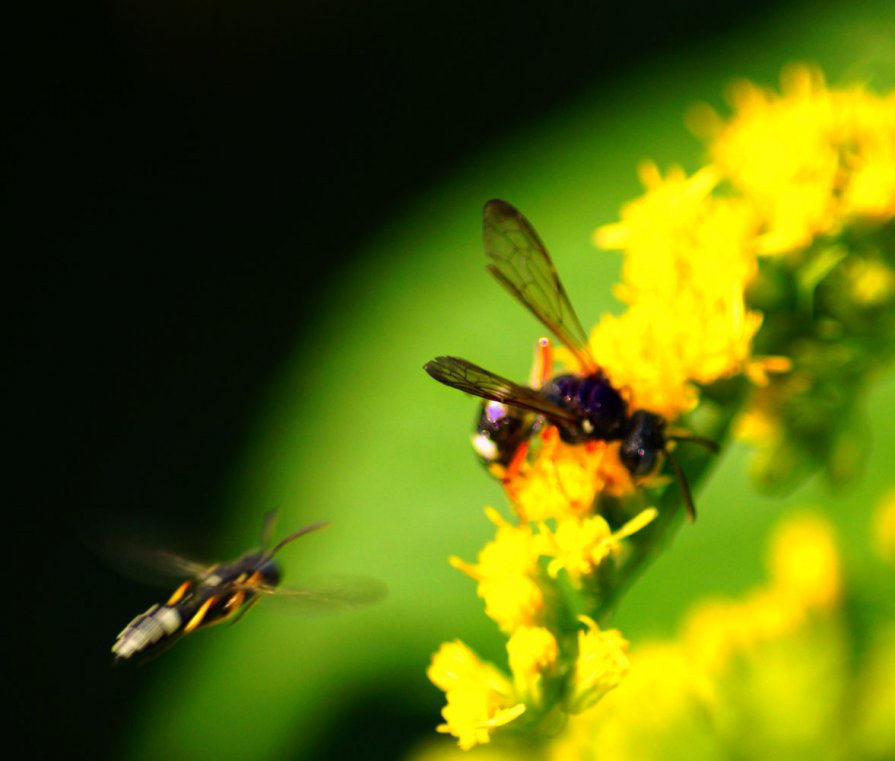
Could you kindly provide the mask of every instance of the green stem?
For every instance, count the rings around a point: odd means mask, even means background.
[[[605,586],[591,615],[602,625],[610,618],[623,595],[669,542],[680,525],[685,511],[681,491],[677,484],[673,482],[667,486],[658,502],[658,515],[654,521],[630,538],[630,553],[625,556],[615,570],[611,584]],[[746,383],[739,382],[720,389],[715,400],[706,399],[703,404],[713,409],[707,416],[711,419],[702,423],[699,434],[720,443],[727,439],[731,426],[745,399]],[[716,456],[694,445],[683,444],[675,450],[675,455],[694,490],[713,465]]]

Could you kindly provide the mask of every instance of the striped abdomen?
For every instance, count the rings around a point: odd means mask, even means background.
[[[117,660],[124,660],[145,652],[156,645],[179,635],[184,625],[184,616],[180,605],[156,605],[133,619],[120,633],[112,649],[113,654]]]

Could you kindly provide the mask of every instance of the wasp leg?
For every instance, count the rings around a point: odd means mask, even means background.
[[[670,453],[666,451],[666,458],[673,472],[680,489],[689,520],[691,523],[696,521],[696,512],[695,505],[692,498],[692,493],[686,477],[681,467]]]
[[[260,599],[260,597],[256,596],[246,601],[237,614],[232,618],[231,625],[234,625],[240,621],[246,614]]]

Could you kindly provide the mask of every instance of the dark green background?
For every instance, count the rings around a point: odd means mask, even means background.
[[[481,206],[489,197],[506,197],[528,214],[548,244],[586,325],[609,308],[619,260],[591,248],[589,234],[639,191],[634,168],[645,157],[697,167],[701,150],[681,125],[687,106],[706,98],[719,105],[723,86],[738,75],[773,84],[782,65],[794,60],[818,60],[835,83],[858,75],[882,87],[892,85],[895,13],[888,2],[629,6],[571,3],[546,10],[519,3],[365,3],[154,3],[135,1],[73,6],[39,20],[10,90],[10,231],[27,273],[12,302],[16,335],[10,404],[25,490],[9,509],[16,564],[11,657],[20,731],[35,747],[89,758],[394,758],[432,732],[442,698],[422,676],[430,654],[443,639],[460,637],[497,660],[503,645],[466,580],[445,563],[452,552],[470,559],[492,532],[480,510],[504,498],[476,466],[465,442],[475,404],[429,381],[420,365],[437,353],[461,354],[514,377],[524,378],[538,327],[484,274],[479,236]],[[279,506],[283,532],[322,518],[334,526],[284,551],[289,579],[341,570],[379,577],[391,588],[389,599],[376,608],[330,619],[304,620],[259,610],[238,627],[199,633],[144,669],[111,669],[109,649],[123,623],[165,594],[116,574],[92,548],[91,538],[103,531],[172,544],[211,559],[236,555],[254,542],[264,511]],[[868,511],[884,480],[894,435],[877,425],[867,479],[838,498],[813,485],[783,502],[757,498],[747,484],[744,451],[731,449],[699,499],[700,517],[630,595],[616,622],[633,638],[670,631],[690,600],[708,592],[741,590],[761,579],[761,538],[785,504],[827,504],[861,555]],[[895,390],[891,379],[873,394],[874,410],[890,411]]]

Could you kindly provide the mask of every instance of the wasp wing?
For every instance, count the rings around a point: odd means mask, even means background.
[[[429,375],[441,383],[482,398],[535,412],[550,419],[574,424],[578,421],[571,412],[549,401],[532,389],[515,383],[491,372],[464,359],[448,356],[441,356],[427,363],[424,368]]]
[[[300,587],[245,586],[246,591],[264,596],[264,607],[276,607],[287,612],[310,616],[329,614],[354,609],[375,603],[383,599],[387,594],[387,587],[377,580],[364,576],[342,575],[332,575],[317,579],[313,579]]]
[[[123,575],[141,583],[153,586],[168,586],[174,581],[189,578],[199,579],[207,574],[210,566],[170,551],[147,547],[131,543],[117,542],[110,542],[101,551],[107,562]]]
[[[546,248],[529,222],[516,208],[504,201],[495,199],[486,204],[483,215],[483,236],[486,256],[489,260],[488,269],[494,277],[574,354],[586,372],[593,373],[599,370],[589,351],[587,334],[573,308]]]

